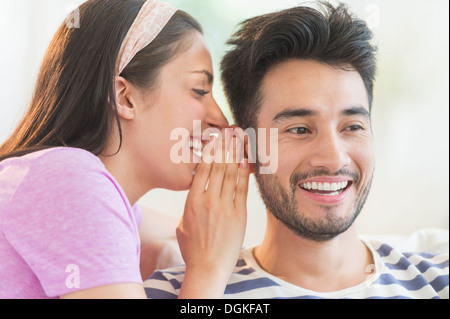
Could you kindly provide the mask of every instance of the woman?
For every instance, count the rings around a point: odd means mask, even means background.
[[[228,127],[227,122],[211,95],[212,79],[211,59],[203,38],[201,27],[192,17],[159,1],[125,0],[90,0],[79,7],[79,28],[69,28],[65,23],[60,27],[50,45],[43,62],[30,108],[13,134],[0,148],[0,298],[145,298],[139,266],[140,251],[139,228],[141,213],[136,201],[153,187],[177,190],[190,189],[183,217],[177,230],[177,236],[188,271],[180,294],[182,298],[220,298],[235,264],[244,236],[246,217],[246,199],[249,169],[246,163],[239,165],[237,160],[225,163],[225,153],[234,143],[213,140],[210,145],[209,160],[195,161],[199,146],[194,136],[194,123],[201,123],[201,129]],[[177,164],[170,160],[171,149],[176,142],[169,139],[171,130],[184,127],[192,135],[181,142],[197,148],[191,155],[192,162]]]

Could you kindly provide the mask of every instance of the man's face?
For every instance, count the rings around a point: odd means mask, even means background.
[[[263,199],[268,209],[275,217],[300,236],[317,241],[330,240],[349,228],[361,210],[370,189],[374,167],[374,142],[372,132],[368,98],[362,78],[357,71],[344,70],[314,61],[298,60],[289,60],[272,68],[266,75],[261,85],[262,103],[257,124],[258,128],[265,128],[268,135],[271,128],[278,128],[278,171],[272,175],[260,175],[256,169],[256,176]]]

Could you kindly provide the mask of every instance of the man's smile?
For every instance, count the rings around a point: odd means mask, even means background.
[[[353,184],[353,182],[351,179],[342,177],[343,178],[317,178],[309,179],[305,181],[298,182],[298,189],[302,192],[300,193],[307,196],[311,199],[322,204],[336,204],[342,201],[347,195]]]

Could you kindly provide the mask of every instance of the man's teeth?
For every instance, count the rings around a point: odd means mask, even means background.
[[[302,183],[301,182],[300,187],[307,190],[311,190],[330,191],[339,191],[345,189],[348,185],[348,181],[342,181],[344,182],[333,183],[323,182],[325,183],[317,182],[312,182]]]

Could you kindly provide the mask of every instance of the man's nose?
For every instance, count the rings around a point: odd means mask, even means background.
[[[317,138],[312,152],[312,156],[310,156],[310,165],[316,168],[320,168],[325,169],[331,172],[336,172],[345,167],[351,164],[351,160],[344,142],[340,139],[338,133],[325,132],[320,134]]]
[[[220,129],[229,127],[229,124],[219,106],[216,102],[214,98],[211,101],[208,106],[206,118],[205,120],[207,125],[211,127],[216,127]]]

